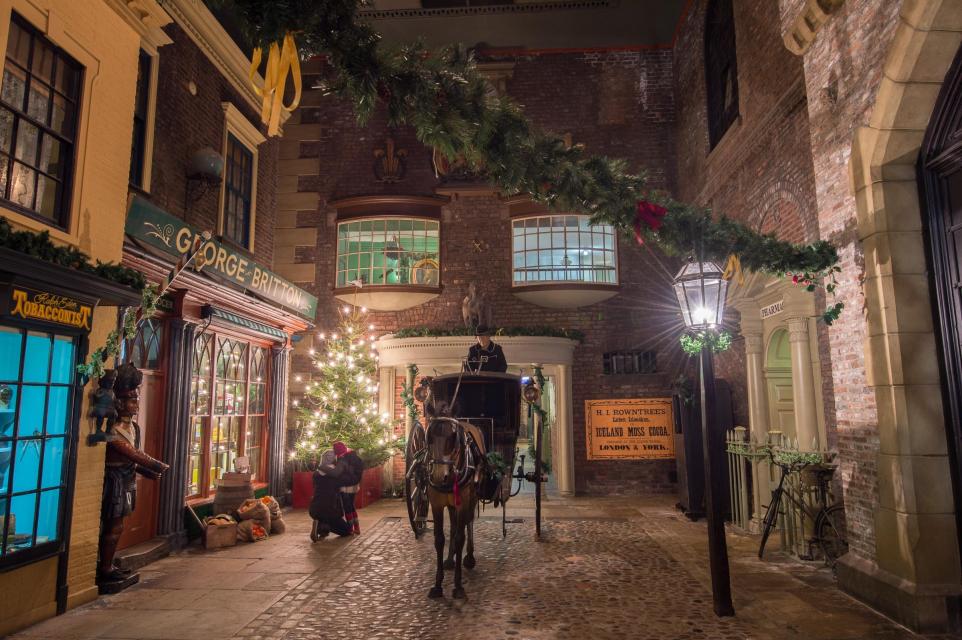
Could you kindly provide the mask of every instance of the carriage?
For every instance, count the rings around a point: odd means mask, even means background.
[[[525,377],[504,373],[463,371],[424,379],[413,395],[426,408],[422,415],[429,416],[428,404],[447,407],[450,415],[476,439],[482,441],[485,454],[478,484],[482,504],[492,503],[502,511],[502,534],[507,535],[506,502],[519,492],[524,482],[534,482],[536,535],[541,534],[541,504],[543,485],[546,479],[542,471],[542,413],[539,404],[543,382],[540,369],[535,367],[535,377]],[[427,494],[429,470],[426,461],[426,426],[416,421],[408,438],[406,452],[405,497],[411,526],[416,538],[427,529],[429,507]],[[515,468],[518,439],[522,420],[530,420],[535,441],[534,471],[526,472],[524,468],[525,455],[520,455]]]

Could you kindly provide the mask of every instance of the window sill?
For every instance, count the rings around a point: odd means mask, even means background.
[[[514,285],[511,292],[518,298],[524,301],[541,307],[567,309],[578,308],[593,305],[615,296],[620,292],[620,284],[600,284],[569,282],[522,285]]]
[[[442,286],[406,285],[367,285],[360,289],[349,287],[334,288],[334,297],[343,302],[379,311],[398,311],[418,306],[427,302],[439,296],[442,290]]]

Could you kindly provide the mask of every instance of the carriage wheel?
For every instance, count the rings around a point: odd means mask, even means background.
[[[424,431],[420,425],[415,424],[407,443],[406,450],[405,480],[404,489],[409,521],[416,538],[426,531],[428,509],[429,505],[427,493],[428,480],[427,475],[427,470],[417,457],[425,445]]]
[[[541,513],[542,491],[542,442],[543,428],[541,415],[536,412],[535,423],[536,436],[535,459],[535,506],[536,534],[539,539],[541,536]]]

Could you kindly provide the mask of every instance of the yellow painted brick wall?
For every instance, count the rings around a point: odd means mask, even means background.
[[[86,68],[80,117],[70,222],[67,231],[50,230],[54,241],[77,246],[94,258],[118,262],[121,258],[127,194],[135,88],[140,37],[116,12],[100,0],[0,0],[0,52],[5,52],[10,12],[16,11]],[[81,418],[68,573],[69,607],[73,607],[97,597],[95,578],[104,464],[104,447],[87,447],[84,440],[91,427],[88,418]],[[55,614],[56,558],[0,574],[0,601],[4,615],[0,616],[0,637]],[[116,308],[101,307],[95,312],[90,339],[91,350],[100,346],[116,323]],[[0,206],[0,213],[19,227],[42,231],[48,227]],[[81,415],[87,415],[88,396],[86,392]]]

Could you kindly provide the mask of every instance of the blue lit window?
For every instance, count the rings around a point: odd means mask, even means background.
[[[72,387],[76,363],[75,337],[0,325],[0,558],[7,559],[27,550],[60,541],[62,508],[66,480],[66,466],[72,409]]]

